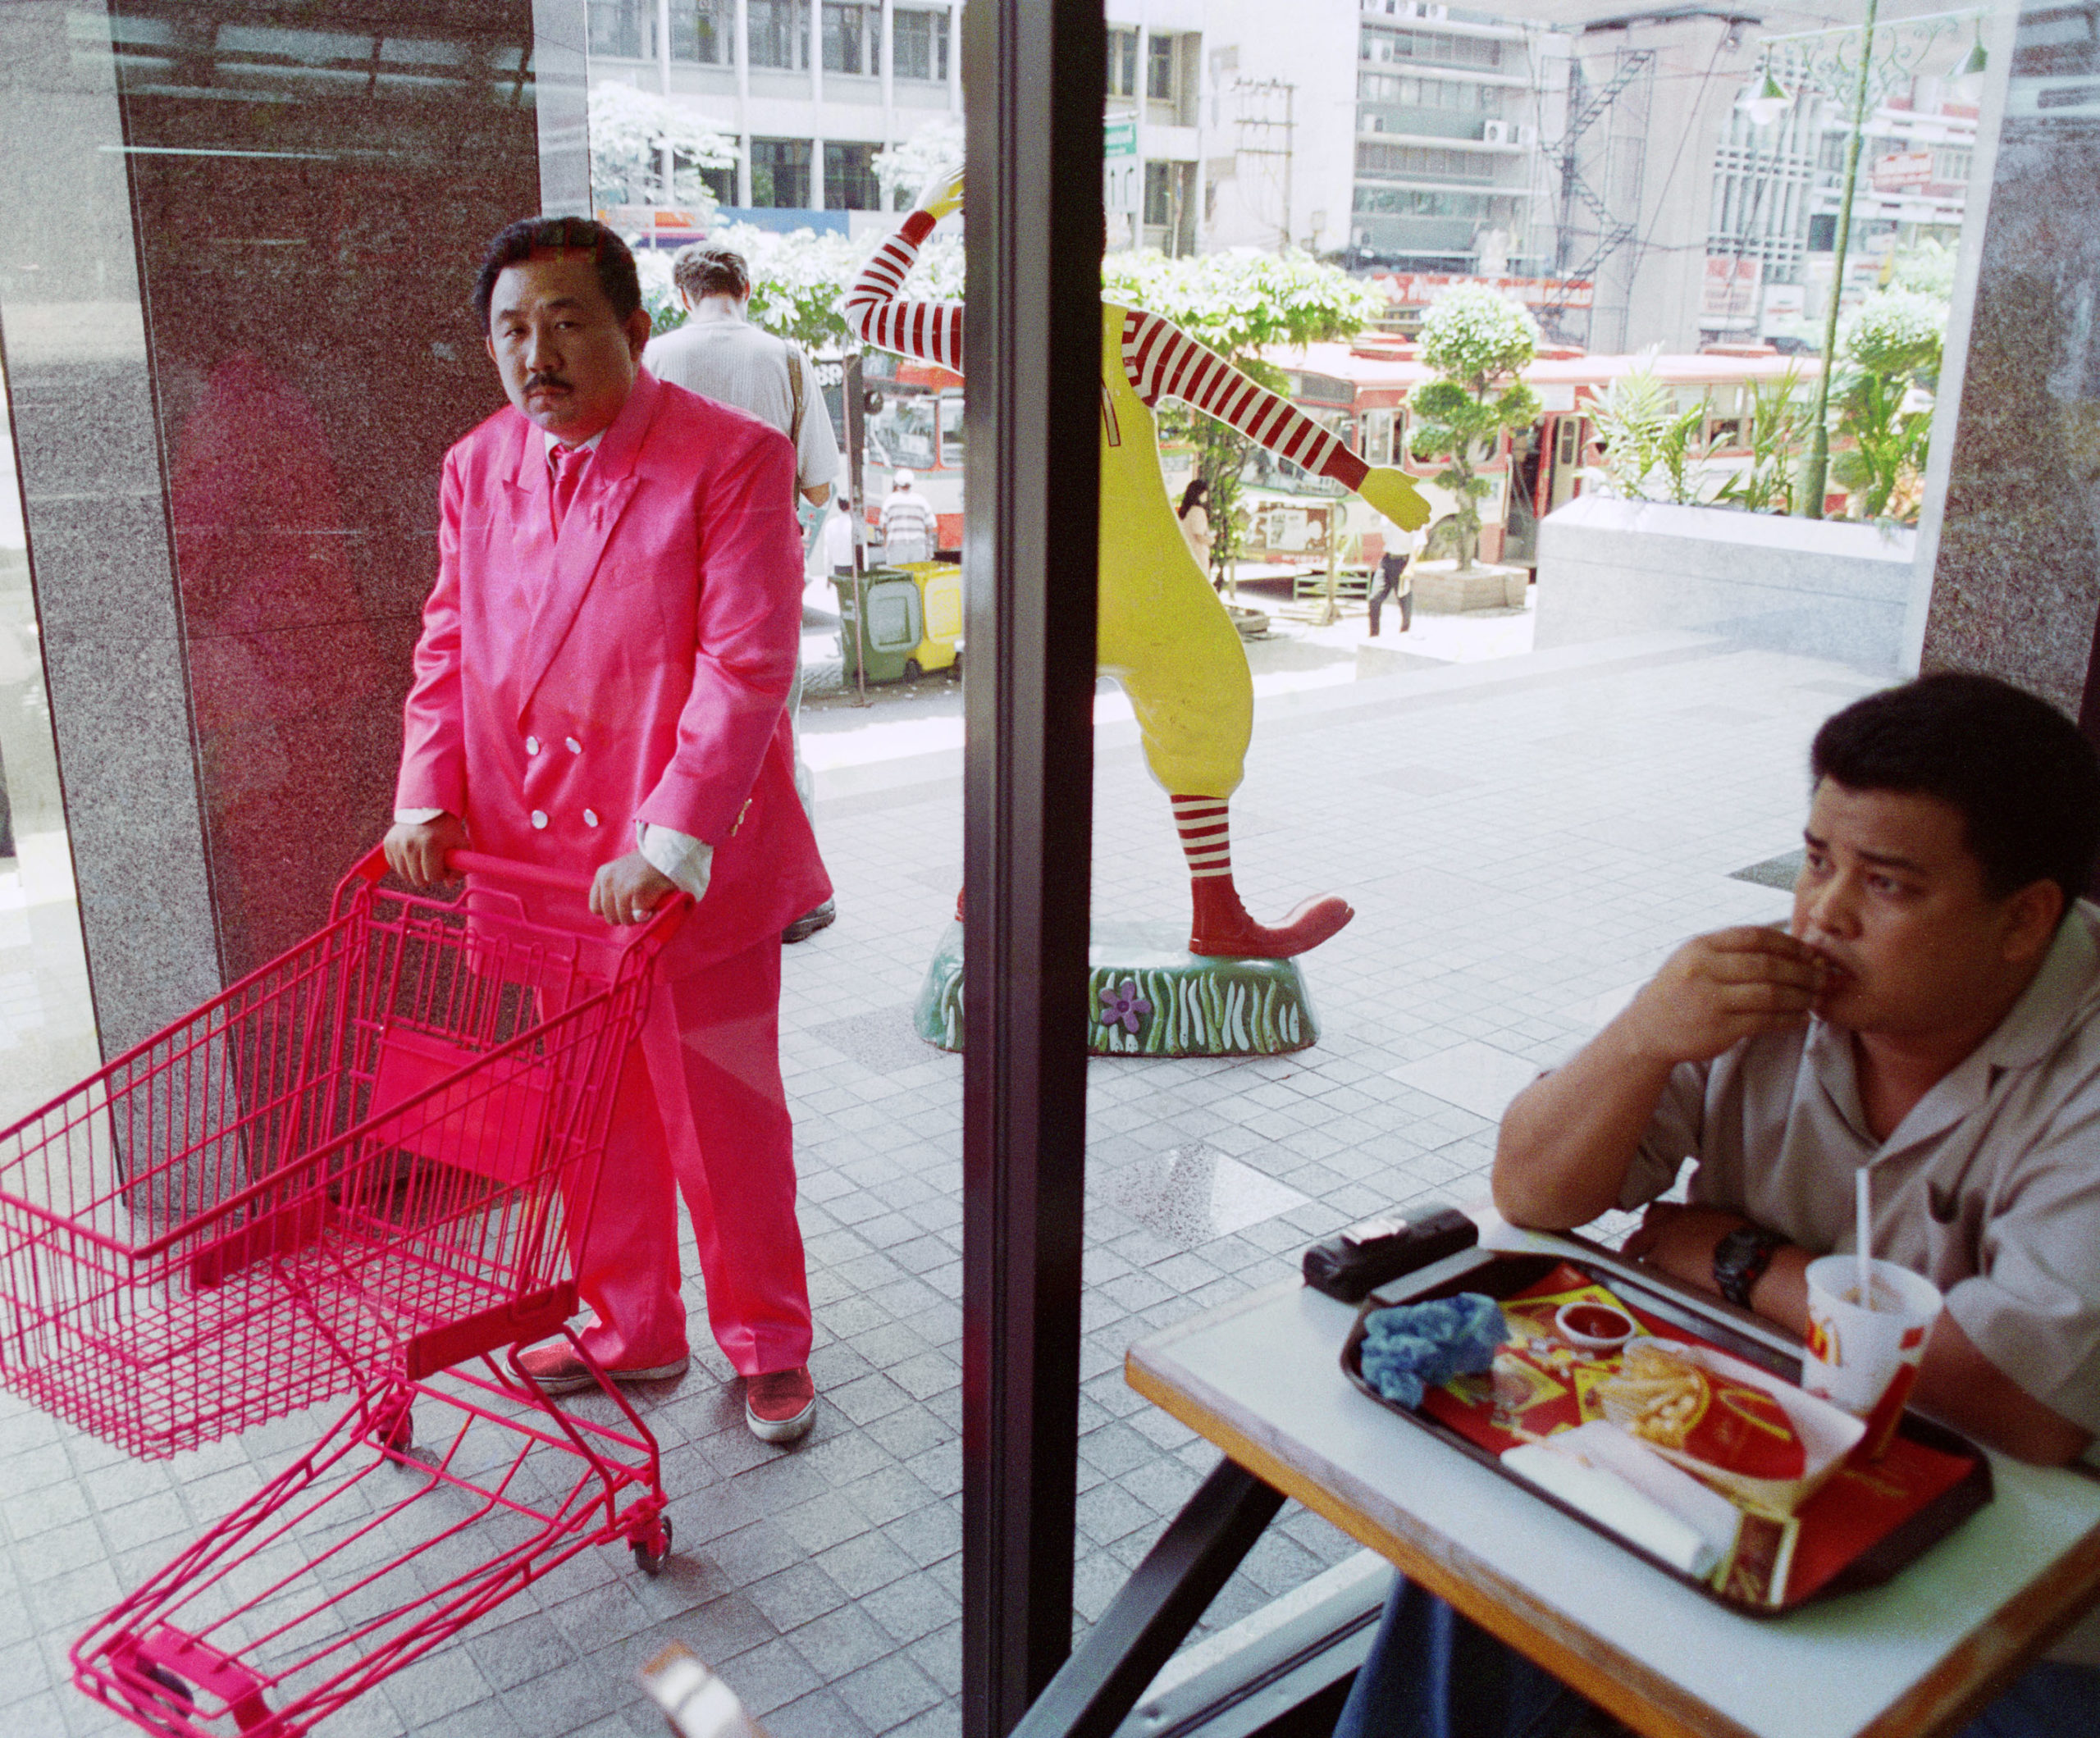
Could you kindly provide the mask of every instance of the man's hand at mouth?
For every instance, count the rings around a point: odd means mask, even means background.
[[[1678,950],[1621,1018],[1623,1039],[1653,1061],[1672,1063],[1710,1061],[1741,1040],[1803,1024],[1828,985],[1833,969],[1826,956],[1785,931],[1747,925],[1696,937]]]

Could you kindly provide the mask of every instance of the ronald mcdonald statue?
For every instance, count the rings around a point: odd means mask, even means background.
[[[1305,901],[1275,928],[1254,922],[1240,901],[1230,871],[1229,802],[1242,777],[1253,721],[1253,684],[1244,648],[1225,606],[1189,551],[1163,488],[1152,408],[1162,397],[1174,397],[1225,422],[1280,456],[1345,485],[1388,518],[1412,531],[1427,522],[1428,506],[1399,469],[1368,467],[1330,433],[1166,322],[1144,312],[1103,303],[1098,665],[1128,693],[1152,773],[1168,793],[1192,879],[1191,952],[1202,956],[1285,959],[1330,939],[1354,915],[1346,901],[1332,894]],[[963,353],[962,304],[898,299],[897,292],[938,220],[962,204],[961,171],[936,178],[898,231],[876,251],[847,293],[846,317],[865,342],[959,372]]]

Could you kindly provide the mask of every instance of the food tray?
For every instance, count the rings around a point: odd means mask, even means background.
[[[1506,1303],[1591,1284],[1602,1287],[1648,1331],[1665,1339],[1707,1345],[1797,1384],[1801,1364],[1681,1298],[1644,1285],[1614,1268],[1557,1256],[1477,1252],[1476,1266],[1417,1289],[1402,1278],[1365,1301],[1341,1352],[1341,1366],[1351,1383],[1379,1404],[1699,1594],[1746,1615],[1774,1616],[1819,1599],[1883,1584],[1992,1500],[1993,1485],[1988,1457],[1966,1437],[1906,1410],[1884,1461],[1842,1470],[1787,1523],[1753,1516],[1721,1586],[1687,1573],[1502,1466],[1496,1444],[1517,1440],[1493,1425],[1486,1403],[1470,1407],[1444,1389],[1433,1390],[1418,1412],[1388,1400],[1363,1376],[1358,1359],[1367,1316],[1379,1308],[1472,1292]]]

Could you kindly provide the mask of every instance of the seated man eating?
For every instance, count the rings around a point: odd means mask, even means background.
[[[1647,1208],[1625,1252],[1804,1334],[1808,1261],[1852,1245],[1855,1171],[1870,1170],[1876,1253],[1924,1273],[1945,1295],[1911,1404],[2011,1456],[2046,1465],[2078,1460],[2100,1431],[2100,910],[2082,900],[2100,850],[2100,764],[2077,728],[2048,704],[1988,677],[1939,673],[1865,698],[1825,722],[1811,748],[1812,798],[1789,928],[1725,929],[1683,945],[1625,1010],[1565,1065],[1534,1082],[1505,1113],[1492,1176],[1496,1207],[1513,1224],[1552,1230],[1579,1226],[1611,1208]],[[1337,1729],[1337,1738],[1541,1738],[1612,1729],[1599,1710],[1433,1597],[1402,1581]],[[1960,1738],[2066,1738],[2093,1731],[2100,1697],[2100,1618],[2090,1617],[1965,1727]],[[1686,1205],[1659,1202],[1687,1157],[1695,1161]]]

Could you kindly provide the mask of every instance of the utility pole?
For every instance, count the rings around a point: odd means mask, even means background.
[[[1292,157],[1294,124],[1294,84],[1280,80],[1253,81],[1244,79],[1235,81],[1232,93],[1239,101],[1237,156],[1279,157],[1282,160],[1282,219],[1279,251],[1286,251],[1291,244]],[[1282,100],[1283,117],[1280,122],[1268,112],[1270,101],[1280,94]],[[1268,142],[1271,135],[1280,128],[1283,141],[1280,147]],[[1247,142],[1250,132],[1258,131],[1264,143],[1254,145]],[[1249,112],[1258,102],[1260,112]]]

